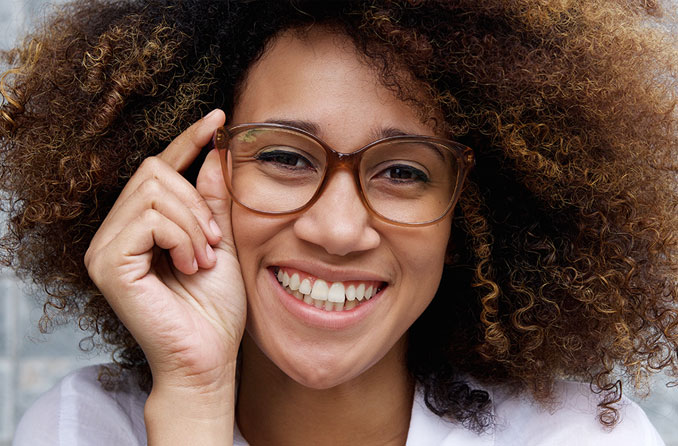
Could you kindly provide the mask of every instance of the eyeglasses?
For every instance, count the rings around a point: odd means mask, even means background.
[[[227,189],[236,203],[254,212],[269,215],[286,215],[299,213],[312,206],[320,196],[331,175],[339,168],[352,171],[362,202],[378,218],[397,225],[411,226],[432,224],[448,214],[458,199],[463,183],[475,160],[472,149],[450,140],[426,136],[393,136],[377,140],[351,153],[337,152],[311,133],[286,125],[270,123],[254,123],[223,127],[214,131],[213,144],[219,151]]]

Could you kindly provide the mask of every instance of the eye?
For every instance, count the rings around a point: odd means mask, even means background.
[[[388,179],[396,183],[429,183],[429,178],[425,172],[413,166],[401,164],[396,165],[392,165],[383,170],[378,176]]]
[[[254,158],[264,163],[269,163],[273,165],[290,169],[304,169],[313,168],[312,163],[305,157],[291,148],[270,148],[258,153]]]

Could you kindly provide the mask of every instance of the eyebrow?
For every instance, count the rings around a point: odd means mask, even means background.
[[[270,119],[263,122],[291,126],[303,130],[320,138],[321,134],[320,127],[315,123],[310,121],[302,120],[272,119]],[[383,128],[376,128],[371,131],[371,138],[376,141],[376,140],[394,136],[418,135],[415,133],[410,133],[394,127],[385,127]]]
[[[318,125],[310,121],[298,120],[276,119],[270,119],[263,122],[284,125],[294,127],[305,131],[319,137],[320,130]]]
[[[320,126],[311,121],[301,120],[276,119],[275,118],[264,121],[265,123],[269,123],[285,125],[297,128],[305,131],[319,138],[320,138]],[[374,128],[371,133],[373,141],[389,137],[398,136],[421,136],[414,133],[409,133],[395,127],[385,127],[381,128]],[[425,143],[437,156],[445,161],[445,157],[438,147],[434,144]]]

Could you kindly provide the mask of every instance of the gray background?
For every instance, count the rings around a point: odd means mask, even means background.
[[[27,407],[41,394],[47,390],[61,377],[76,368],[89,364],[108,361],[108,354],[82,353],[78,348],[78,341],[86,335],[71,326],[63,327],[46,336],[39,333],[36,324],[42,312],[39,303],[39,297],[32,297],[30,292],[8,271],[0,272],[0,446],[9,446],[16,424]],[[640,403],[669,446],[678,446],[678,388],[665,388],[663,377],[655,377],[652,395],[645,399],[632,395],[627,388],[625,393]],[[0,0],[0,48],[10,48],[32,22],[44,15],[49,0]]]

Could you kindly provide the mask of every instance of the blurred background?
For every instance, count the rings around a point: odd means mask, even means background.
[[[0,271],[0,446],[10,446],[15,427],[24,412],[38,396],[46,391],[71,370],[91,364],[110,361],[107,353],[83,352],[78,347],[78,343],[86,335],[71,325],[58,328],[48,335],[42,335],[36,327],[42,312],[39,295],[35,295],[9,271]],[[649,398],[642,399],[626,388],[626,394],[642,406],[668,446],[678,446],[678,387],[666,388],[664,377],[656,376],[653,385],[653,390]],[[34,22],[49,12],[49,5],[63,2],[65,0],[0,0],[0,49],[10,49],[21,35],[26,33]]]

